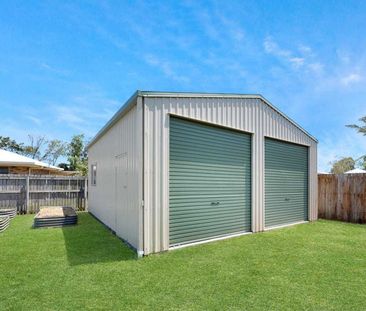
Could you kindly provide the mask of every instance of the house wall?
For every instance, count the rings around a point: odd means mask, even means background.
[[[9,174],[28,175],[64,175],[68,176],[71,175],[66,173],[68,172],[54,170],[50,170],[46,168],[33,168],[25,166],[2,166],[0,167],[8,168],[9,172]]]
[[[227,97],[177,97],[171,96],[163,97],[145,96],[144,101],[144,198],[145,202],[144,217],[144,250],[145,254],[167,250],[169,246],[169,114],[176,115],[248,132],[253,134],[252,151],[252,232],[264,231],[264,137],[270,137],[303,145],[309,146],[309,220],[317,220],[317,143],[287,119],[259,98]]]
[[[30,172],[30,168],[28,167],[9,167],[9,174],[19,174],[28,175]]]
[[[142,184],[142,113],[141,98],[137,103],[88,149],[89,179],[91,182],[90,173],[90,168],[92,164],[97,164],[97,172],[96,185],[94,186],[89,182],[89,211],[110,228],[115,231],[117,235],[126,241],[139,251],[142,249],[142,224],[141,220]]]

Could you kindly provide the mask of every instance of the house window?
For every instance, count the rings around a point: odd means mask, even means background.
[[[7,167],[0,167],[0,174],[9,174],[9,168]]]
[[[97,165],[96,164],[92,164],[91,167],[91,185],[96,186],[97,169]]]

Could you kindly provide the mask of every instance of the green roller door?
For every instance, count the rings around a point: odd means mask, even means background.
[[[268,227],[288,224],[306,220],[308,219],[308,147],[289,143],[266,138],[265,143],[265,226]]]
[[[247,134],[177,118],[170,117],[170,142],[169,215],[170,246],[216,237],[229,234],[251,230],[251,136]]]

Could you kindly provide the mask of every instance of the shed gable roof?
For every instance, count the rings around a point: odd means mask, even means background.
[[[266,99],[262,95],[258,94],[249,94],[227,93],[213,93],[179,92],[170,92],[148,91],[143,91],[137,90],[125,103],[106,124],[95,136],[90,142],[86,148],[89,148],[101,137],[121,118],[130,110],[132,106],[136,105],[138,97],[172,97],[177,98],[181,97],[202,98],[242,98],[261,99],[262,102],[267,105],[274,110],[300,130],[306,135],[316,142],[319,142],[316,138],[309,133],[293,120],[273,105]]]

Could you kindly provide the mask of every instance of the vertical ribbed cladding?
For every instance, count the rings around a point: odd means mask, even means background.
[[[318,194],[317,196],[318,188],[317,167],[317,152],[316,143],[315,146],[311,146],[309,149],[309,220],[312,221],[318,219]]]
[[[264,231],[264,137],[269,137],[304,145],[309,147],[309,220],[317,220],[317,180],[316,153],[317,143],[310,137],[259,98],[234,98],[216,96],[208,97],[188,97],[160,96],[145,97],[145,149],[144,153],[145,177],[144,183],[145,203],[145,254],[169,249],[169,114],[181,116],[248,132],[253,134],[252,145],[252,231]]]
[[[144,119],[143,117],[144,127],[144,139],[143,143],[144,173],[144,185],[143,189],[144,205],[144,209],[143,224],[144,228],[143,233],[144,235],[143,240],[144,250],[144,254],[149,254],[151,251],[152,240],[151,219],[152,212],[150,210],[151,206],[150,202],[151,192],[149,185],[150,182],[149,179],[151,175],[150,172],[150,161],[151,145],[149,141],[149,137],[147,129],[151,128],[150,127],[150,120],[151,118],[148,114],[148,109],[146,103],[146,99],[144,99],[143,111]]]
[[[144,105],[142,97],[137,97],[136,116],[136,154],[137,158],[136,161],[136,165],[138,189],[137,198],[138,196],[138,214],[139,232],[138,245],[137,250],[139,254],[143,254],[144,228],[144,221],[143,192],[144,174],[143,170],[144,166],[144,149],[143,145],[144,127],[143,121],[144,117],[143,113]]]
[[[169,151],[167,147],[169,146],[169,118],[166,117],[169,110],[173,109],[168,100],[162,101],[156,98],[151,98],[148,103],[154,102],[153,105],[146,104],[147,100],[145,98],[145,106],[144,110],[145,118],[144,164],[145,168],[144,176],[144,202],[145,206],[144,233],[144,251],[146,254],[166,250],[169,245],[169,230],[169,220],[168,213],[169,209],[168,186],[168,178]]]
[[[89,186],[89,211],[129,243],[138,250],[141,246],[140,210],[142,193],[141,169],[142,159],[142,150],[141,137],[137,136],[141,133],[142,125],[136,104],[131,109],[100,137],[88,150],[89,165],[97,163],[97,177],[96,186]],[[127,178],[127,194],[122,203],[116,200],[116,191],[118,191],[116,184],[116,169],[123,170]],[[122,162],[117,160],[121,157],[127,158],[122,166]],[[116,218],[117,214],[125,216]]]
[[[258,217],[254,220],[256,225],[253,229],[254,232],[263,231],[264,229],[264,173],[264,132],[263,134],[264,127],[264,123],[263,121],[264,117],[263,110],[263,106],[260,99],[256,99],[255,105],[256,113],[255,123],[253,124],[254,128],[254,136],[256,136],[257,148],[256,152],[253,155],[254,161],[258,162],[257,163],[257,169],[253,178],[257,181],[257,186],[255,196],[256,194],[257,203],[253,209],[255,209]]]

